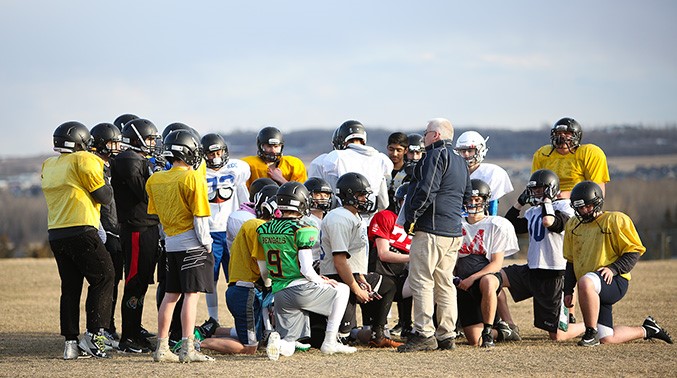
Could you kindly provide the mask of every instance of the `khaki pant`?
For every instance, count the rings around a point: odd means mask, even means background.
[[[455,330],[458,313],[457,305],[456,288],[453,284],[453,272],[462,240],[462,237],[444,237],[420,231],[417,231],[412,240],[410,251],[410,265],[409,278],[413,299],[414,329],[426,337],[435,336],[440,340],[456,336]],[[435,303],[437,307],[436,313],[438,326],[436,331],[432,318],[435,308]]]

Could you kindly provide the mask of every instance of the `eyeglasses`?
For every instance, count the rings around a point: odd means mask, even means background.
[[[427,131],[424,131],[423,135],[425,138],[426,134],[433,132],[437,132],[434,130],[426,130]]]

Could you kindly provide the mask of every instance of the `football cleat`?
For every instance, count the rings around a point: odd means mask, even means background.
[[[594,346],[600,345],[600,342],[598,333],[595,329],[590,327],[586,327],[586,329],[585,333],[582,338],[577,344],[579,346],[589,347]]]
[[[669,344],[673,344],[673,340],[667,331],[658,325],[654,318],[652,316],[648,316],[644,321],[642,326],[645,330],[645,339],[649,340],[652,339],[658,339],[664,341]]]

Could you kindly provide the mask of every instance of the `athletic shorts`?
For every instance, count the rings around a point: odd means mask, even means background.
[[[293,342],[303,336],[308,337],[302,333],[310,329],[308,311],[327,316],[330,314],[334,302],[338,296],[338,291],[329,284],[320,284],[310,282],[289,287],[274,293],[276,324],[276,330],[280,335],[281,339]]]
[[[263,328],[261,307],[262,299],[262,294],[259,290],[255,288],[253,283],[243,283],[239,285],[236,283],[230,283],[226,293],[226,303],[228,308],[234,319],[234,324],[238,339],[244,346],[256,346],[262,337],[262,330]]]
[[[226,240],[227,240],[225,231],[221,232],[210,232],[213,241],[212,246],[212,252],[214,259],[214,281],[218,281],[219,276],[221,267],[222,267],[225,275],[226,281],[228,281],[228,268],[230,256]]]
[[[468,290],[457,289],[457,300],[459,321],[462,327],[472,326],[471,325],[484,323],[481,311],[481,305],[482,295],[480,289],[480,282],[481,278],[478,278]],[[500,273],[489,273],[486,275],[494,275],[499,281],[497,292],[497,295],[500,291],[502,286],[502,279]]]
[[[203,292],[210,293],[214,292],[213,269],[214,262],[212,254],[207,251],[204,247],[200,247],[186,251],[174,252],[166,252],[168,270],[166,276],[166,292],[171,293],[188,293]]]
[[[598,324],[611,328],[613,328],[613,320],[612,305],[614,304],[624,297],[627,292],[629,283],[628,280],[618,275],[613,277],[611,284],[607,284],[601,276],[600,272],[591,272],[599,277],[601,284],[601,289],[599,294],[600,300],[600,307],[599,311]]]
[[[503,270],[508,279],[510,285],[509,290],[515,302],[519,302],[526,299],[533,297],[534,327],[550,332],[557,332],[564,284],[564,271],[553,270],[531,269],[526,265],[511,265],[503,268]]]

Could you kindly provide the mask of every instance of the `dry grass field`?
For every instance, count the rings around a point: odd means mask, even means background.
[[[62,360],[63,340],[59,333],[59,279],[55,263],[52,259],[7,259],[0,262],[0,376],[178,376],[183,375],[212,376],[291,376],[300,377],[345,376],[426,377],[435,376],[675,376],[677,369],[677,345],[668,345],[662,342],[638,341],[622,345],[604,345],[593,348],[576,347],[575,340],[561,343],[549,341],[544,333],[531,326],[532,309],[530,300],[510,306],[520,327],[524,342],[500,344],[492,350],[483,350],[463,345],[453,351],[400,354],[392,350],[371,350],[363,347],[353,356],[324,356],[318,351],[301,352],[276,362],[269,361],[263,352],[253,356],[216,356],[217,362],[206,364],[159,364],[152,362],[150,355],[128,355],[115,352],[110,360],[90,359],[67,361]],[[665,327],[677,336],[677,318],[674,311],[677,298],[677,260],[640,262],[635,269],[628,294],[615,308],[616,324],[639,325],[646,315],[652,315]],[[143,323],[150,331],[157,327],[153,285],[146,300],[147,306]],[[222,301],[221,318],[226,325],[233,324]],[[206,306],[201,299],[198,319],[206,318]],[[218,293],[224,293],[225,287],[221,282]]]

